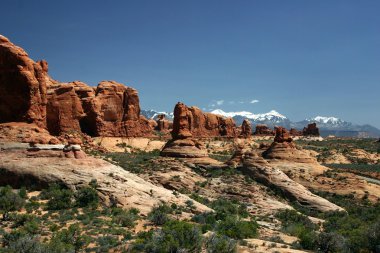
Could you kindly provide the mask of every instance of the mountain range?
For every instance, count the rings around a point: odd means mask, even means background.
[[[322,136],[326,136],[333,135],[339,137],[373,137],[375,138],[380,137],[380,129],[377,128],[368,124],[362,125],[355,124],[335,117],[318,116],[305,119],[301,121],[292,121],[285,116],[274,110],[266,113],[256,114],[247,111],[233,112],[226,112],[220,109],[215,109],[209,113],[211,113],[233,118],[238,126],[245,120],[243,119],[249,119],[254,126],[258,124],[265,124],[269,127],[280,126],[290,129],[291,128],[299,129],[300,130],[308,124],[316,122],[319,128]],[[168,120],[172,120],[174,116],[173,113],[161,112],[153,110],[141,110],[141,114],[150,119],[155,119],[160,114],[165,114]]]

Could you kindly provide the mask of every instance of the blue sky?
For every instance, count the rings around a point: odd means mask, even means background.
[[[138,89],[142,108],[171,111],[177,101],[203,108],[211,109],[213,105],[226,111],[236,111],[245,110],[260,113],[274,109],[295,121],[318,115],[335,116],[357,123],[369,123],[380,128],[380,1],[372,0],[360,1],[320,0],[316,1],[292,0],[284,1],[226,0],[188,0],[84,1],[54,1],[4,0],[2,4],[0,32],[12,41],[25,49],[34,60],[45,59],[49,62],[49,72],[53,78],[62,81],[80,80],[94,86],[102,80],[115,80]],[[259,102],[249,104],[253,99]]]

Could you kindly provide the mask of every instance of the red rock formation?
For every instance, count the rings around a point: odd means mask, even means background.
[[[289,131],[289,132],[291,136],[302,136],[303,134],[303,132],[298,130],[294,128],[291,128]]]
[[[136,90],[113,81],[103,81],[95,89],[81,82],[60,83],[51,79],[48,74],[48,64],[44,60],[36,62],[30,59],[25,51],[11,43],[8,39],[0,35],[0,123],[15,122],[35,123],[39,127],[46,128],[51,134],[58,135],[69,131],[82,132],[94,136],[125,136],[130,137],[151,135],[152,129],[148,120],[141,116],[138,95]]]
[[[93,136],[126,136],[130,137],[147,136],[151,135],[152,129],[149,121],[144,117],[140,115],[140,111],[139,100],[137,90],[114,81],[102,81],[96,88],[94,93],[88,92],[82,96],[82,105],[86,115],[81,121],[82,130]]]
[[[18,47],[12,43],[5,37],[0,35],[0,123],[11,122],[21,122],[34,123],[40,127],[46,127],[46,82],[49,78],[47,76],[47,65],[45,61],[37,63],[30,59],[27,54],[22,48]]]
[[[178,136],[180,128],[182,130],[180,135],[184,134],[187,136],[191,134],[194,137],[216,137],[220,136],[229,137],[236,137],[237,135],[236,126],[234,120],[231,118],[225,118],[221,116],[209,113],[202,112],[199,108],[195,107],[188,107],[182,103],[177,103],[174,112],[173,130],[172,133],[174,139],[182,138]]]
[[[319,128],[317,127],[316,123],[311,123],[310,125],[309,123],[307,127],[304,127],[303,131],[303,135],[306,136],[320,136]]]
[[[59,84],[55,85],[49,86],[47,94],[48,101],[47,106],[47,127],[50,133],[54,135],[58,135],[62,133],[72,131],[81,132],[80,121],[85,115],[82,106],[81,101],[75,90],[74,86],[71,84]]]
[[[172,123],[166,119],[164,114],[159,114],[156,121],[157,124],[155,128],[155,130],[162,132],[168,132],[172,125]]]
[[[241,126],[241,132],[240,136],[245,138],[249,138],[252,134],[252,128],[251,123],[248,119],[244,119]]]
[[[275,135],[274,142],[281,143],[288,142],[288,143],[292,142],[293,139],[291,137],[289,133],[285,128],[281,127],[275,127]]]
[[[272,136],[276,133],[271,129],[266,126],[268,125],[264,125],[258,124],[260,125],[256,125],[256,129],[255,130],[254,135],[263,136]]]

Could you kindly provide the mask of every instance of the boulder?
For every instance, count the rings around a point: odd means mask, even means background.
[[[311,123],[310,125],[309,123],[307,127],[304,127],[303,131],[302,131],[304,136],[320,136],[319,128],[317,127],[316,123]]]
[[[271,129],[267,127],[269,126],[263,124],[259,124],[258,126],[257,124],[255,130],[254,135],[263,136],[272,136],[276,133]]]

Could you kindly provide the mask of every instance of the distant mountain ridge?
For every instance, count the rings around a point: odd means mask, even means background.
[[[291,121],[285,116],[274,110],[272,110],[268,113],[256,114],[247,111],[235,112],[226,112],[220,109],[215,109],[209,113],[211,113],[233,118],[237,125],[241,125],[244,119],[249,119],[254,126],[258,124],[265,124],[269,127],[280,126],[290,129],[293,128],[301,130],[308,124],[316,122],[319,128],[322,136],[334,135],[340,137],[380,137],[380,130],[373,126],[367,124],[361,125],[356,124],[334,117],[317,116],[296,122]],[[173,113],[161,112],[153,110],[141,110],[141,114],[150,119],[155,119],[160,114],[165,114],[168,119],[172,120],[174,116]]]

